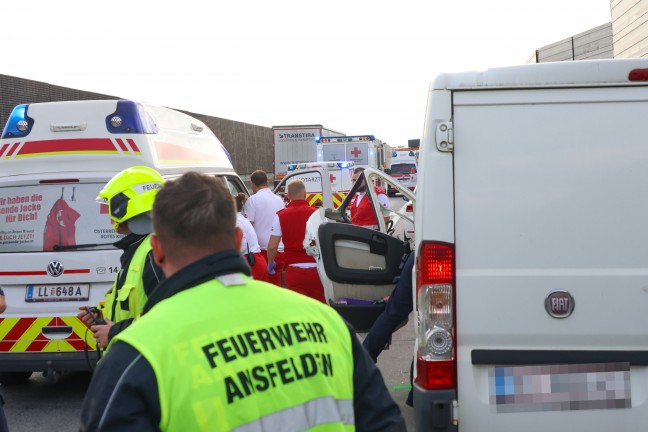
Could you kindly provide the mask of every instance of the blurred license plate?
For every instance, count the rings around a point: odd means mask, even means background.
[[[26,293],[25,300],[29,302],[66,301],[84,301],[89,299],[89,284],[79,284],[59,285],[52,284],[50,285],[28,285],[26,288]]]

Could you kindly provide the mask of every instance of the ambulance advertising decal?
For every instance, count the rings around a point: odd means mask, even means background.
[[[0,252],[32,252],[68,249],[72,246],[82,244],[110,244],[122,237],[111,228],[106,206],[101,206],[94,200],[103,185],[74,183],[72,184],[59,184],[0,188]]]

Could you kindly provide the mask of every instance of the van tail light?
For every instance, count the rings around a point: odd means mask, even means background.
[[[432,390],[443,389],[451,389],[456,387],[456,347],[455,284],[455,265],[454,246],[446,242],[421,242],[417,259],[417,303],[418,325],[417,384],[426,389]]]
[[[631,81],[648,81],[648,69],[644,68],[637,68],[639,69],[634,69],[629,73],[628,80]]]

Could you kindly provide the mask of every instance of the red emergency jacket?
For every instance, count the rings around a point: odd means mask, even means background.
[[[350,211],[351,221],[352,225],[365,226],[369,226],[378,225],[378,222],[374,213],[370,199],[365,195],[358,206],[357,201],[360,194],[356,194],[351,201],[348,207]],[[377,195],[381,194],[385,194],[385,191],[381,188],[374,186],[375,191]]]
[[[55,203],[47,216],[44,233],[43,251],[53,251],[55,245],[69,246],[76,244],[75,233],[76,235],[75,222],[79,219],[80,215],[77,211],[71,208],[64,199],[58,199]]]
[[[306,200],[294,200],[289,203],[287,207],[277,212],[282,232],[282,239],[284,246],[284,258],[286,267],[291,264],[315,262],[314,258],[308,255],[304,249],[303,244],[305,236],[307,221],[313,212],[317,210],[315,207],[311,207]]]

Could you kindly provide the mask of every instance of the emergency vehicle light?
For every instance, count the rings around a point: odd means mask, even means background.
[[[117,108],[115,112],[107,116],[105,120],[107,129],[110,133],[119,134],[154,134],[158,132],[157,128],[153,120],[145,109],[141,104],[126,100],[121,100],[117,102]]]
[[[347,162],[338,162],[337,165],[340,168],[347,168],[351,165]]]
[[[17,106],[13,109],[1,136],[2,139],[7,138],[25,137],[30,133],[34,123],[34,120],[27,115],[28,109],[28,104],[22,104]]]
[[[297,164],[289,164],[287,170],[289,171],[293,171],[297,168]]]

